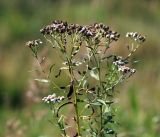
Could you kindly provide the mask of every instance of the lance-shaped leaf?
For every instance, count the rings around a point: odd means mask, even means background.
[[[73,102],[67,102],[58,107],[57,112],[56,116],[57,115],[58,118],[59,116],[59,111],[65,106],[71,104],[73,104]]]
[[[68,98],[70,98],[74,91],[73,84],[74,86],[74,81],[71,81],[70,88],[69,89],[69,93],[67,95]]]
[[[97,99],[97,101],[103,105],[106,105],[105,101],[101,99]]]
[[[55,76],[56,78],[60,76],[61,75],[61,71],[64,70],[66,70],[70,68],[68,67],[62,67],[59,69],[59,73]]]
[[[90,72],[90,76],[97,80],[99,80],[99,76],[97,67],[94,67]]]
[[[55,65],[56,64],[52,64],[50,67],[48,77],[49,78],[53,68]]]
[[[45,83],[49,83],[50,81],[46,79],[33,79],[36,81]]]

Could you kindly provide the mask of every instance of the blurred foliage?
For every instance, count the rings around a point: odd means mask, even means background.
[[[29,0],[0,0],[0,26],[1,30],[0,37],[0,110],[0,121],[2,121],[0,125],[0,136],[12,137],[12,135],[7,135],[5,129],[6,121],[15,117],[20,119],[21,123],[29,126],[29,131],[25,136],[36,137],[44,134],[49,135],[53,135],[55,130],[53,132],[51,126],[48,127],[47,120],[44,120],[37,122],[32,115],[26,116],[26,113],[32,111],[36,113],[38,104],[36,105],[36,109],[32,109],[26,104],[31,104],[24,99],[26,98],[25,94],[29,84],[28,79],[33,75],[28,71],[33,69],[33,58],[28,49],[24,46],[26,41],[32,38],[39,38],[40,35],[38,30],[45,25],[56,19],[65,20],[76,23],[85,24],[95,22],[102,22],[110,26],[123,35],[128,31],[136,31],[147,35],[147,40],[144,47],[133,57],[133,60],[140,60],[137,64],[133,64],[133,67],[136,67],[138,71],[135,76],[119,89],[120,93],[117,93],[117,97],[119,101],[119,120],[122,125],[120,131],[121,132],[120,136],[127,137],[159,137],[160,133],[160,111],[159,107],[160,101],[160,91],[159,87],[160,83],[160,63],[159,61],[160,49],[159,45],[160,41],[159,37],[160,33],[160,0],[111,0],[113,1],[105,0]],[[125,45],[123,38],[122,41],[117,47],[115,51],[121,54],[126,54]],[[36,125],[25,123],[27,122],[32,122]],[[21,116],[17,115],[22,112]],[[15,108],[20,108],[15,110]]]

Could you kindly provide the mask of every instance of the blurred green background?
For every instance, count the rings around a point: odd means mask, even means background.
[[[32,80],[33,75],[28,71],[33,69],[35,61],[30,51],[25,46],[25,42],[32,39],[36,39],[41,36],[39,31],[42,27],[56,19],[71,22],[69,23],[89,24],[95,22],[102,22],[108,25],[113,29],[121,33],[121,37],[120,42],[115,51],[120,55],[126,55],[126,46],[124,37],[126,32],[136,31],[146,35],[147,39],[143,47],[140,48],[133,58],[134,59],[140,60],[138,64],[133,64],[133,67],[137,69],[137,73],[123,84],[119,87],[117,95],[118,104],[117,117],[120,124],[118,131],[119,133],[118,137],[160,137],[160,57],[160,1],[158,0],[1,0],[0,3],[0,82],[0,137],[50,137],[56,136],[57,131],[48,121],[51,117],[45,105],[40,101],[41,93],[39,90],[44,91],[48,89],[42,85],[39,85]]]

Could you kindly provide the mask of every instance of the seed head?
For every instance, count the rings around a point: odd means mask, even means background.
[[[34,40],[26,42],[26,46],[31,47],[38,46],[43,43],[40,39],[36,39],[38,40]]]
[[[64,96],[58,96],[58,98],[54,92],[52,95],[48,95],[48,96],[43,98],[42,100],[46,103],[51,103],[56,104],[54,103],[59,103],[64,100]]]
[[[135,41],[139,42],[137,43],[141,43],[145,42],[146,38],[146,37],[141,35],[141,34],[136,33],[138,32],[128,32],[126,35],[126,37],[128,37],[134,40]]]

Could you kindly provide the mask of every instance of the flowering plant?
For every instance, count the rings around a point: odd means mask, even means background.
[[[118,32],[113,31],[107,26],[101,23],[96,23],[89,25],[84,26],[77,24],[68,24],[67,22],[59,21],[53,21],[51,24],[46,26],[40,30],[46,41],[50,43],[55,52],[59,50],[59,55],[62,59],[62,65],[59,69],[59,73],[54,78],[63,77],[61,72],[67,72],[69,80],[67,85],[60,86],[54,83],[54,80],[49,79],[41,79],[41,81],[46,82],[51,81],[53,84],[55,92],[57,89],[64,96],[58,96],[54,93],[43,98],[42,100],[50,105],[57,123],[59,127],[61,132],[61,136],[66,137],[70,136],[77,137],[97,137],[118,136],[113,126],[117,124],[115,117],[116,113],[113,106],[114,103],[115,87],[134,74],[136,70],[129,67],[130,60],[129,59],[133,54],[145,40],[145,37],[140,34],[131,32],[126,34],[126,36],[132,39],[136,44],[129,48],[129,54],[125,57],[118,56],[107,52],[111,45],[115,42],[119,40],[120,36]],[[26,45],[30,48],[37,60],[38,46],[43,42],[39,39],[27,42]],[[67,114],[62,112],[62,110],[67,108],[67,106],[72,106],[74,109],[73,116],[69,117]],[[49,73],[51,73],[52,68],[54,69],[55,64],[51,65]],[[69,132],[69,128],[73,128],[73,134]],[[72,123],[67,121],[72,120]],[[41,70],[45,73],[43,69]]]

